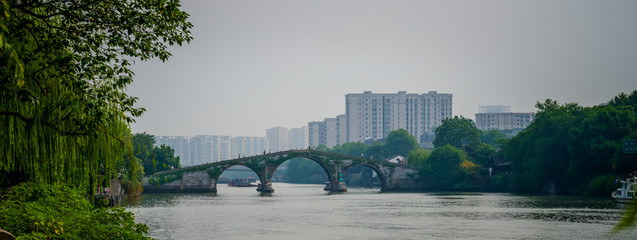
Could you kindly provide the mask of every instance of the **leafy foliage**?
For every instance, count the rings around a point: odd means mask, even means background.
[[[110,1],[79,0],[75,1],[52,1],[46,0],[16,1],[0,0],[0,106],[0,175],[6,176],[16,173],[31,181],[45,183],[66,183],[83,187],[90,193],[96,184],[117,175],[118,167],[127,140],[123,137],[134,117],[140,116],[145,109],[133,106],[137,99],[126,94],[125,87],[133,81],[133,73],[130,68],[131,63],[137,59],[146,60],[154,58],[165,60],[169,57],[168,46],[190,41],[192,24],[187,22],[188,14],[180,10],[178,0]],[[12,180],[11,185],[15,184],[15,179],[0,179],[4,183]]]
[[[437,127],[435,131],[436,138],[434,139],[433,144],[436,147],[441,147],[445,145],[450,145],[456,148],[465,149],[465,151],[470,152],[475,151],[480,145],[480,137],[479,139],[480,131],[475,126],[472,121],[461,116],[454,116],[456,117],[443,120],[440,126]]]
[[[174,149],[165,145],[158,146],[160,147],[155,146],[156,140],[155,142],[154,136],[146,133],[138,133],[133,135],[134,157],[141,160],[145,174],[146,175],[151,175],[157,172],[176,168],[180,168],[179,157],[174,157]]]
[[[489,130],[481,131],[479,137],[481,141],[482,142],[490,145],[496,148],[500,147],[500,142],[501,144],[502,140],[506,139],[506,134],[503,132],[497,129],[493,129]]]
[[[468,160],[465,152],[450,145],[435,148],[425,162],[423,175],[427,182],[429,182],[431,189],[440,190],[452,190],[456,184],[463,182],[469,174],[469,171],[475,166]]]
[[[391,132],[388,136],[384,148],[385,157],[390,157],[393,155],[399,155],[406,156],[410,151],[415,150],[420,148],[415,137],[410,134],[404,129],[399,129]]]
[[[84,199],[82,191],[60,185],[54,185],[30,183],[24,183],[11,189],[9,193],[3,197],[0,203],[0,227],[23,239],[152,239],[143,235],[147,233],[147,225],[134,223],[134,214],[126,211],[122,208],[97,208]]]
[[[541,193],[544,182],[551,181],[564,193],[606,195],[610,193],[592,189],[608,185],[600,181],[612,181],[614,177],[625,176],[630,172],[637,169],[637,162],[634,155],[622,154],[622,140],[637,136],[637,112],[634,108],[637,103],[637,90],[629,95],[621,94],[606,105],[590,107],[582,107],[572,103],[561,105],[550,99],[536,105],[539,110],[533,123],[506,144],[503,150],[506,160],[513,162],[512,186],[516,191],[532,193]],[[592,179],[603,175],[612,175],[613,177]]]

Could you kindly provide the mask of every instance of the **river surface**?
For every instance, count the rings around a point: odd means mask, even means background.
[[[496,193],[379,193],[378,189],[349,189],[348,193],[332,194],[324,193],[322,185],[310,185],[273,183],[274,193],[269,196],[261,196],[252,188],[234,188],[219,184],[217,194],[144,194],[126,208],[137,216],[135,221],[149,225],[149,235],[157,239],[257,239],[262,240],[279,239],[637,239],[636,230],[623,231],[615,235],[611,233],[614,226],[621,218],[625,206],[614,202],[609,198],[595,198],[540,196],[524,196]]]

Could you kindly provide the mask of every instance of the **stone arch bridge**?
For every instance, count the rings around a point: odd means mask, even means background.
[[[285,151],[223,161],[159,172],[144,178],[143,184],[144,192],[217,192],[217,181],[220,175],[227,169],[233,166],[243,166],[247,167],[256,173],[261,183],[257,190],[266,193],[274,192],[270,180],[277,168],[284,162],[293,158],[306,158],[318,163],[325,171],[328,177],[325,190],[332,192],[344,192],[348,190],[341,178],[342,174],[353,167],[361,165],[369,167],[375,171],[381,182],[381,191],[410,191],[422,189],[422,185],[413,179],[417,172],[416,170],[403,165],[383,161],[310,150],[290,150]]]

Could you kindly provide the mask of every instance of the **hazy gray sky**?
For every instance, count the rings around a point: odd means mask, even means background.
[[[244,136],[265,136],[265,129],[277,126],[292,128],[345,113],[345,94],[369,90],[378,93],[394,93],[400,90],[418,94],[433,91],[453,94],[453,114],[474,119],[479,105],[512,105],[512,111],[528,112],[535,111],[534,104],[547,98],[589,106],[605,102],[621,92],[632,92],[637,86],[637,1],[586,1],[582,0],[512,1],[339,0],[321,1],[298,0],[278,1],[212,1],[182,0],[183,9],[191,14],[194,40],[188,45],[172,48],[173,57],[164,63],[159,61],[139,62],[134,66],[135,82],[127,89],[131,95],[139,97],[138,105],[146,108],[147,112],[132,125],[134,132],[145,132],[156,135],[190,135],[202,134]]]

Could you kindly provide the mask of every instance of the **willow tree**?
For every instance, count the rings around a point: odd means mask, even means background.
[[[176,0],[0,0],[0,137],[0,183],[4,184],[10,180],[22,180],[46,183],[65,183],[88,189],[116,174],[128,140],[124,136],[133,118],[141,115],[145,109],[133,105],[137,99],[125,92],[125,87],[133,81],[133,72],[129,69],[132,61],[158,58],[164,62],[169,56],[168,46],[188,42],[192,39],[190,32],[192,25],[187,19],[189,15],[179,9],[180,3]]]

